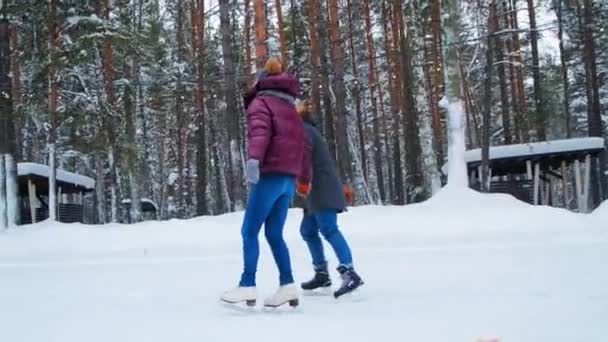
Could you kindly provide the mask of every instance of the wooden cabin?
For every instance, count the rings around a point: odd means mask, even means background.
[[[549,141],[514,145],[492,146],[490,150],[490,173],[491,177],[490,192],[507,193],[521,200],[536,205],[548,205],[567,208],[581,212],[589,212],[605,198],[599,198],[599,202],[595,203],[590,195],[594,187],[600,188],[599,179],[596,184],[592,183],[590,176],[590,172],[594,159],[599,161],[600,154],[606,153],[604,138],[590,137]],[[470,187],[480,190],[481,178],[481,149],[465,151]]]
[[[50,168],[46,165],[34,163],[18,163],[18,180],[20,204],[21,224],[28,224],[43,221],[49,217],[48,195],[49,189],[49,181],[48,177]],[[85,219],[85,195],[94,193],[95,187],[95,181],[91,178],[85,176],[59,169],[56,170],[57,186],[57,218],[59,222],[70,223],[79,222],[84,223]]]

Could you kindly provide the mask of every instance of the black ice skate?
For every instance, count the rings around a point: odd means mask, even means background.
[[[364,284],[360,276],[356,273],[352,267],[348,267],[341,264],[338,268],[338,272],[340,273],[342,280],[342,284],[338,290],[334,292],[334,296],[336,299],[355,290]]]
[[[318,289],[326,289],[330,288],[332,284],[330,279],[328,270],[327,269],[327,265],[320,267],[315,269],[315,273],[314,277],[310,280],[301,284],[301,288],[306,291],[312,291]]]

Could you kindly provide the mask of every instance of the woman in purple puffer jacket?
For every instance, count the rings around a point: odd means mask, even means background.
[[[258,236],[262,226],[265,225],[265,235],[271,249],[280,274],[280,286],[276,293],[264,301],[264,306],[275,307],[288,303],[292,306],[298,306],[298,291],[293,278],[289,252],[283,237],[283,229],[290,203],[294,194],[296,178],[309,183],[311,174],[310,145],[305,138],[303,124],[295,108],[294,102],[299,92],[299,82],[294,76],[282,71],[282,67],[278,59],[270,58],[267,63],[264,71],[253,88],[246,96],[245,103],[247,112],[248,158],[245,167],[245,174],[248,181],[252,186],[242,228],[244,270],[238,287],[223,294],[221,300],[231,304],[245,302],[252,307],[256,301],[256,283],[255,279],[259,254]]]

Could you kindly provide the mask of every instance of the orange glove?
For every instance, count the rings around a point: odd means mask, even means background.
[[[347,204],[352,204],[354,199],[354,193],[352,189],[347,185],[345,184],[342,189],[346,200]]]
[[[305,183],[298,180],[297,182],[296,180],[296,192],[299,196],[304,197],[306,197],[308,194],[310,190],[310,185],[309,183]]]

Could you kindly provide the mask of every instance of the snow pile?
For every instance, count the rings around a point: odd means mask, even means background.
[[[356,266],[366,283],[356,296],[337,303],[332,297],[302,296],[297,311],[239,311],[218,305],[219,293],[235,285],[242,268],[240,230],[243,213],[181,221],[147,222],[134,225],[82,226],[46,222],[0,232],[0,323],[0,341],[124,342],[139,341],[155,342],[176,341],[182,342],[262,340],[266,342],[305,342],[322,327],[322,340],[358,342],[379,341],[476,341],[483,336],[496,336],[501,341],[534,342],[604,341],[608,335],[605,320],[608,315],[608,273],[604,270],[608,256],[608,235],[604,226],[598,224],[597,213],[605,212],[606,204],[593,215],[580,215],[553,208],[531,206],[506,195],[477,193],[471,190],[452,187],[443,190],[427,202],[401,207],[360,207],[340,216],[340,225],[352,247]],[[296,282],[306,281],[312,272],[307,247],[299,236],[300,210],[292,210],[285,229]],[[261,251],[257,285],[260,300],[277,287],[277,275],[272,256],[261,234]],[[327,248],[327,255],[335,285],[339,282],[334,254]]]
[[[463,122],[465,118],[462,101],[458,100],[449,101],[445,96],[439,103],[448,113],[449,142],[448,155],[448,161],[447,165],[449,174],[448,183],[449,187],[459,187],[463,188],[468,186],[467,167],[465,160],[465,153],[466,147],[464,133],[464,127]]]
[[[526,241],[537,238],[548,239],[565,239],[574,234],[595,233],[599,227],[594,217],[551,207],[536,207],[520,201],[509,195],[499,194],[482,194],[470,189],[453,187],[443,189],[431,199],[419,204],[404,206],[373,206],[350,208],[349,212],[340,216],[340,224],[355,238],[371,244],[386,244],[385,238],[388,233],[391,237],[391,244],[412,246],[467,245],[478,243],[495,243],[507,238],[511,241]],[[205,254],[231,246],[238,249],[240,241],[240,229],[243,212],[214,217],[202,217],[189,220],[175,220],[163,222],[150,221],[132,225],[85,226],[78,224],[43,223],[23,228],[17,228],[0,237],[0,258],[42,258],[91,256],[108,254],[131,256],[170,254],[174,255]],[[299,223],[302,214],[300,209],[290,210],[285,229],[287,239],[295,243],[300,242]]]
[[[608,200],[605,200],[599,207],[594,210],[592,214],[598,221],[602,226],[604,228],[608,228]]]

